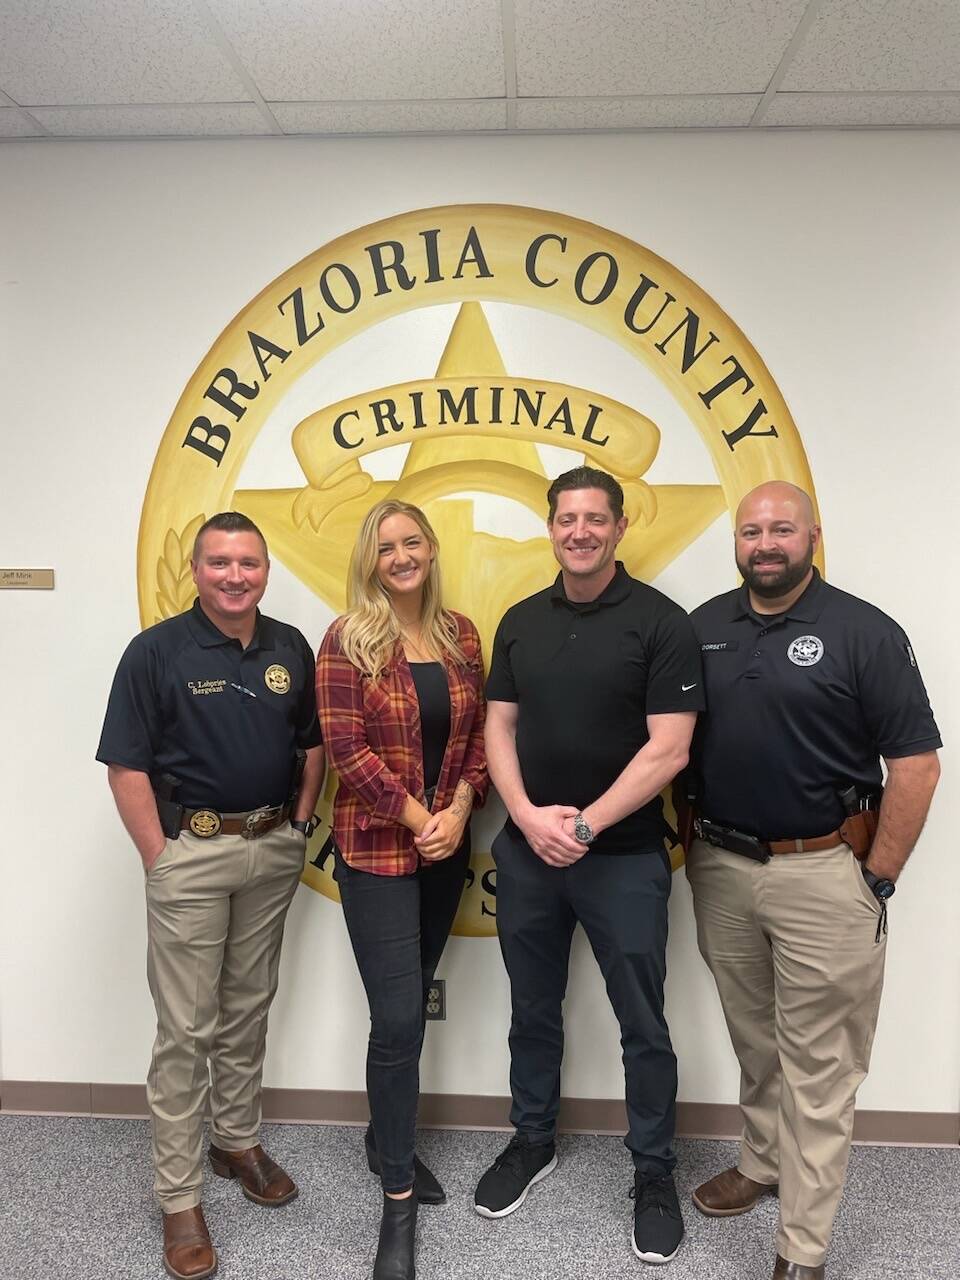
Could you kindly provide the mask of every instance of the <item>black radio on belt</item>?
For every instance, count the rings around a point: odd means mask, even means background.
[[[699,838],[711,844],[765,864],[770,860],[771,854],[766,844],[757,838],[731,828],[725,827],[703,818],[697,818],[694,823],[694,828]]]
[[[180,786],[180,780],[165,772],[154,785],[154,791],[161,828],[166,837],[175,840],[179,838],[182,822],[183,806],[176,801],[176,794]]]

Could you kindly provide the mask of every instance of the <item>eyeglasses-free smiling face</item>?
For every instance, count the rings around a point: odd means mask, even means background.
[[[379,581],[391,597],[407,597],[421,593],[429,575],[434,552],[426,536],[415,521],[408,515],[398,513],[387,517],[380,523],[378,537],[378,558],[376,572]]]
[[[269,570],[269,563],[263,541],[256,533],[208,530],[203,536],[192,571],[201,607],[215,625],[236,624],[253,614],[266,589]]]
[[[787,486],[772,483],[760,488],[745,498],[738,511],[735,535],[735,556],[738,569],[753,594],[762,599],[778,599],[786,596],[801,584],[810,572],[815,551],[819,541],[819,528],[813,521],[808,499]]]
[[[606,492],[598,488],[561,491],[557,496],[556,510],[552,521],[548,523],[548,532],[556,558],[566,575],[579,579],[601,578],[609,573],[614,562],[616,549],[624,534],[627,524],[626,518],[615,520]]]

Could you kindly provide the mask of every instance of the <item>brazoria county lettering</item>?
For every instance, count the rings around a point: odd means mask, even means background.
[[[334,344],[338,323],[355,333],[362,313],[367,324],[395,313],[383,300],[402,293],[408,308],[468,298],[491,301],[508,300],[581,318],[594,327],[601,327],[589,312],[603,312],[626,344],[654,367],[663,359],[668,380],[685,387],[711,413],[720,401],[720,436],[731,453],[749,439],[779,436],[774,424],[761,425],[769,410],[762,396],[747,400],[748,408],[731,411],[731,397],[748,397],[757,380],[748,370],[755,357],[745,340],[739,354],[728,351],[715,331],[704,323],[697,309],[660,285],[654,275],[636,267],[627,275],[613,252],[595,247],[594,230],[583,223],[576,238],[548,230],[515,242],[516,260],[500,262],[494,271],[476,225],[461,229],[455,234],[435,227],[357,247],[342,246],[343,261],[327,261],[315,279],[290,289],[290,272],[284,277],[269,333],[239,326],[243,352],[211,376],[200,398],[210,404],[193,418],[180,447],[189,447],[219,467],[231,441],[231,433],[270,380],[294,354],[323,334]],[[416,431],[417,406],[404,405],[375,426],[376,440],[390,439],[400,421]],[[337,429],[341,449],[359,448],[356,430],[345,417]],[[492,224],[488,237],[505,253],[502,229]],[[650,272],[669,271],[669,264],[650,265]],[[215,406],[223,420],[214,422],[209,405]]]
[[[344,464],[344,455],[359,450],[366,454],[414,439],[476,435],[546,444],[552,436],[601,462],[616,474],[632,478],[642,475],[653,461],[659,445],[659,431],[651,420],[615,400],[563,384],[507,378],[476,377],[472,378],[441,378],[400,384],[326,407],[302,421],[293,432],[293,449],[310,484],[320,490]]]

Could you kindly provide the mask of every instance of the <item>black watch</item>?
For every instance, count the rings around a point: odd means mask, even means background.
[[[317,815],[313,815],[307,820],[292,820],[290,824],[292,828],[304,834],[308,840],[311,838],[318,826],[318,820]]]
[[[865,865],[861,864],[861,870],[863,877],[874,896],[881,902],[885,902],[892,897],[896,889],[895,883],[888,879],[880,877],[867,869]]]

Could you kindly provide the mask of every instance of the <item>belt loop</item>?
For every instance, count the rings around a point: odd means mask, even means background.
[[[800,839],[795,839],[795,852],[800,853],[804,852],[804,842]]]

